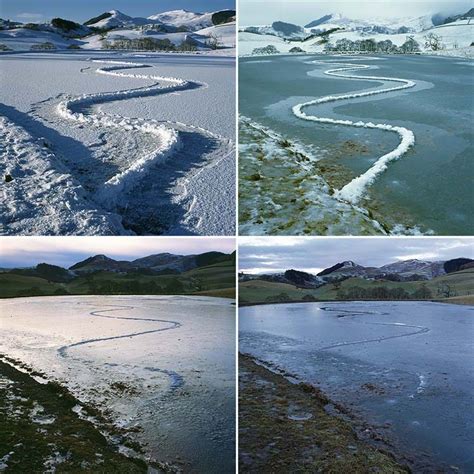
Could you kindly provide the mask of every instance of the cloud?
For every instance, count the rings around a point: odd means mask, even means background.
[[[40,22],[44,20],[45,18],[43,14],[37,13],[33,13],[23,12],[25,13],[20,13],[16,15],[17,19],[23,22]]]

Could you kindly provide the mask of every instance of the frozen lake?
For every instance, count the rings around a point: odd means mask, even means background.
[[[308,115],[355,122],[361,121],[403,127],[414,133],[415,145],[396,161],[389,162],[387,169],[367,188],[364,198],[358,204],[383,217],[389,227],[400,225],[412,230],[443,235],[468,235],[473,233],[472,204],[474,196],[468,177],[473,174],[471,125],[473,118],[472,88],[473,84],[472,63],[468,60],[421,56],[352,57],[344,56],[309,56],[245,58],[239,60],[239,112],[245,116],[302,145],[324,164],[323,176],[330,180],[328,172],[337,184],[335,188],[346,184],[372,167],[379,157],[395,149],[400,140],[397,134],[379,130],[302,120],[292,112],[293,106],[326,96],[357,93],[397,86],[401,84],[377,79],[367,80],[329,76],[324,71],[341,67],[340,63],[369,66],[368,70],[353,70],[345,75],[398,78],[416,83],[414,87],[387,93],[309,106],[304,110]],[[354,227],[350,233],[364,233],[363,229]],[[328,221],[333,218],[328,212]]]
[[[426,302],[350,302],[340,303],[277,304],[240,308],[239,313],[239,350],[271,363],[303,380],[317,385],[334,400],[346,406],[359,417],[370,422],[403,453],[414,459],[414,468],[420,472],[433,466],[458,466],[460,472],[471,473],[474,467],[474,459],[471,448],[474,438],[472,408],[474,392],[473,348],[474,328],[472,307]]]
[[[181,461],[185,472],[233,473],[235,453],[235,308],[228,299],[184,296],[86,296],[82,297],[57,297],[23,298],[0,301],[0,352],[24,362],[68,387],[79,400],[91,403],[108,413],[115,425],[129,428],[139,425],[144,431],[137,433],[138,440],[144,444],[146,452],[158,461],[175,463]]]
[[[227,57],[208,57],[196,55],[121,53],[105,52],[1,54],[0,121],[0,170],[13,178],[4,192],[8,206],[0,215],[0,225],[5,234],[65,234],[110,235],[135,233],[139,234],[234,235],[235,220],[235,59]]]

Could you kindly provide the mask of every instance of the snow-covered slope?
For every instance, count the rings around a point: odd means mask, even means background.
[[[234,48],[236,44],[236,22],[217,25],[202,29],[195,32],[198,36],[199,35],[206,37],[214,37],[218,39],[219,43],[223,46],[230,48]]]
[[[238,41],[239,53],[240,56],[250,55],[257,48],[267,47],[265,46],[271,45],[275,46],[279,52],[287,52],[294,46],[281,38],[271,35],[267,35],[257,34],[246,32],[239,32],[238,36],[239,42]],[[299,42],[297,46],[300,46]]]
[[[380,267],[379,271],[390,273],[396,273],[406,275],[416,274],[425,276],[430,279],[434,277],[442,275],[446,273],[443,267],[444,263],[443,261],[435,262],[426,261],[415,259],[397,262]]]
[[[60,35],[60,34],[48,31],[37,31],[26,28],[14,28],[16,29],[0,30],[0,44],[4,45],[10,49],[15,51],[30,50],[32,46],[46,43],[47,42],[52,44],[55,48],[62,49],[66,48],[73,44],[79,44],[78,40],[67,38]]]
[[[120,27],[126,27],[139,26],[152,23],[160,23],[157,21],[150,21],[149,19],[138,17],[131,17],[117,10],[112,10],[101,15],[106,17],[94,22],[90,23],[90,19],[86,24],[91,27],[102,29],[110,29]]]
[[[272,25],[255,26],[251,26],[243,28],[244,32],[257,34],[262,35],[266,35],[275,36],[284,39],[304,39],[308,37],[311,33],[308,32],[303,28],[301,26],[290,23],[280,21],[272,22]]]
[[[413,18],[412,17],[396,18],[351,19],[339,13],[324,16],[307,24],[305,28],[310,31],[325,31],[337,28],[349,31],[356,31],[369,34],[370,33],[399,34],[414,33],[423,31],[433,27],[434,25],[431,14]]]
[[[403,46],[409,35],[417,42],[420,52],[425,53],[464,57],[474,57],[474,47],[470,47],[474,40],[474,19],[459,19],[453,22],[436,26],[433,25],[433,15],[428,15],[410,19],[380,20],[376,23],[371,20],[352,20],[339,15],[328,15],[306,25],[305,31],[314,33],[302,41],[294,41],[289,42],[274,33],[264,34],[270,27],[246,27],[244,32],[239,32],[239,55],[251,55],[254,49],[270,45],[275,46],[280,53],[287,53],[292,47],[297,47],[306,52],[315,53],[322,52],[329,47],[335,46],[338,40],[348,40],[354,42],[372,39],[376,42],[390,41],[397,47]],[[426,44],[428,35],[435,35],[439,38],[440,49],[435,51]]]
[[[181,9],[157,14],[149,16],[148,20],[158,21],[167,25],[171,25],[177,28],[184,27],[191,31],[195,31],[212,26],[212,13],[196,13]]]

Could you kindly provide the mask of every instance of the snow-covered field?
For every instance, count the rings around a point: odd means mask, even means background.
[[[1,234],[182,234],[229,235],[234,232],[235,182],[235,88],[235,64],[233,58],[217,58],[197,56],[148,53],[72,53],[43,53],[5,54],[1,56],[2,88],[0,99],[1,132],[0,159],[2,174],[9,179],[2,187],[2,199],[6,204],[0,212]]]
[[[233,471],[235,398],[235,310],[230,300],[217,298],[173,296],[85,296],[81,297],[50,297],[4,300],[0,302],[0,352],[25,363],[65,386],[81,401],[104,411],[107,418],[117,426],[137,431],[136,438],[145,446],[147,454],[158,461],[174,463],[179,456],[186,472],[229,472]]]

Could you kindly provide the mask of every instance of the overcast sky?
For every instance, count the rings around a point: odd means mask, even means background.
[[[250,273],[279,272],[289,269],[295,269],[315,273],[342,261],[351,260],[365,266],[380,266],[402,260],[415,259],[434,261],[461,257],[474,258],[474,238],[439,238],[435,237],[407,238],[386,238],[370,237],[366,238],[284,237],[248,237],[239,239],[239,270]]]
[[[378,17],[382,18],[419,16],[441,12],[446,14],[465,13],[472,7],[472,1],[458,0],[374,0],[370,1],[358,0],[334,0],[330,1],[310,0],[303,1],[283,0],[239,0],[239,24],[243,26],[267,24],[277,20],[281,20],[301,25],[307,24],[311,21],[332,13],[340,13],[347,17],[361,19]]]
[[[198,12],[206,12],[224,9],[235,9],[235,0],[116,0],[0,0],[0,18],[26,22],[41,22],[48,21],[55,17],[60,17],[82,23],[107,11],[114,9],[130,16],[136,16],[147,17],[160,12],[179,9],[183,9]]]
[[[231,254],[235,249],[235,238],[170,237],[135,237],[0,237],[0,268],[23,267],[29,267],[44,262],[64,267],[68,267],[88,257],[99,254],[104,254],[111,258],[125,260],[129,260],[153,254],[165,252],[185,255],[203,253],[209,251],[219,251]]]

